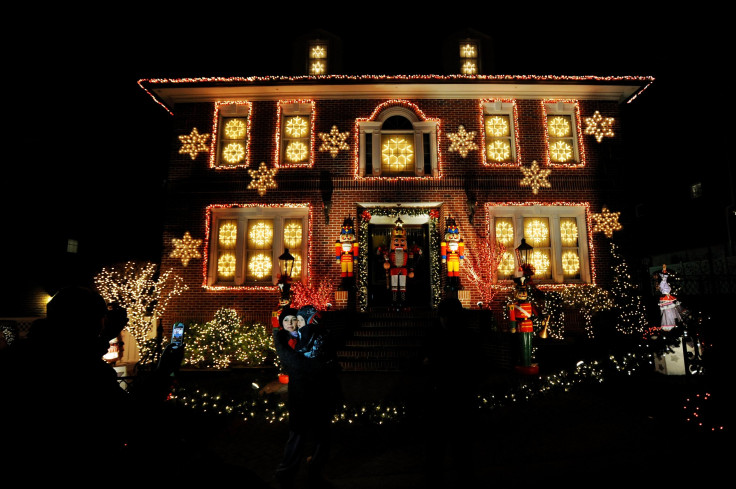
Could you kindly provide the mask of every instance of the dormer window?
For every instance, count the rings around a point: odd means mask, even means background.
[[[359,176],[370,177],[417,177],[438,175],[437,152],[437,123],[433,121],[423,121],[409,108],[395,106],[382,110],[374,120],[359,122],[360,137]]]
[[[460,73],[470,75],[478,74],[479,70],[479,46],[476,40],[462,40],[459,44]]]
[[[326,41],[314,40],[309,43],[308,48],[308,73],[311,75],[324,75],[328,73],[328,45]]]

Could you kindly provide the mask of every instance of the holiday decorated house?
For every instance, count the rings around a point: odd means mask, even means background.
[[[138,84],[174,118],[161,269],[171,269],[185,280],[187,290],[171,302],[162,321],[165,326],[184,320],[208,320],[222,307],[235,309],[241,316],[268,324],[282,294],[280,258],[292,256],[291,291],[297,302],[312,302],[322,309],[368,312],[396,306],[403,311],[433,310],[447,294],[455,294],[466,308],[491,310],[499,325],[503,320],[504,299],[510,295],[523,258],[535,268],[534,282],[540,290],[572,290],[611,285],[615,262],[609,238],[619,227],[617,211],[605,201],[602,167],[621,142],[620,116],[622,105],[633,101],[653,80],[648,77],[610,76],[513,76],[469,75],[372,76],[320,75],[223,78],[143,79]],[[408,271],[396,287],[386,264],[397,229],[404,240]],[[527,258],[515,251],[523,242],[534,247]],[[446,244],[446,236],[462,244],[459,252]],[[341,258],[341,237],[350,244]]]

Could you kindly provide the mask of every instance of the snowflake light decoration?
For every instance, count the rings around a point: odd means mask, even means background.
[[[229,278],[235,275],[236,263],[236,259],[234,255],[228,253],[220,256],[218,260],[218,273],[223,277]]]
[[[287,119],[286,124],[286,134],[291,137],[305,137],[307,134],[309,129],[308,120],[300,116],[295,116]]]
[[[259,253],[250,259],[248,266],[250,273],[257,278],[261,279],[271,273],[272,265],[271,258],[265,254]]]
[[[319,149],[321,151],[329,151],[332,157],[335,158],[340,150],[349,150],[349,146],[345,141],[349,135],[349,132],[339,132],[338,127],[333,125],[331,129],[330,133],[318,133],[323,142]]]
[[[302,161],[306,158],[308,154],[308,150],[307,146],[303,143],[298,141],[289,143],[286,149],[286,157],[289,161],[294,162],[298,162]]]
[[[510,158],[511,152],[510,146],[506,141],[497,140],[490,143],[487,148],[487,154],[488,158],[494,161],[501,162],[505,161]]]
[[[584,133],[587,135],[594,135],[598,143],[600,143],[604,137],[613,137],[614,133],[611,126],[614,124],[614,117],[602,117],[599,111],[595,111],[594,116],[585,118],[586,126]]]
[[[593,213],[591,216],[595,222],[593,226],[593,232],[602,232],[609,238],[611,238],[614,231],[618,231],[622,229],[622,225],[618,221],[621,212],[610,212],[608,208],[604,206],[601,213]]]
[[[208,152],[207,139],[211,136],[208,134],[199,134],[196,126],[189,135],[180,135],[179,138],[183,146],[179,149],[179,154],[189,154],[192,160],[196,158],[199,152]]]
[[[536,159],[532,163],[530,168],[520,167],[520,169],[524,175],[524,177],[519,184],[522,186],[530,186],[534,194],[538,193],[539,188],[543,187],[548,188],[552,186],[547,179],[551,172],[551,169],[540,169]]]
[[[190,260],[196,258],[201,258],[201,255],[197,249],[201,245],[202,241],[201,239],[193,239],[188,231],[186,231],[182,239],[175,238],[171,240],[175,248],[171,253],[169,257],[176,258],[180,258],[182,262],[183,266],[187,266]]]
[[[245,122],[241,119],[231,119],[225,124],[224,131],[226,136],[230,139],[237,139],[245,137],[246,133],[246,126]]]
[[[273,179],[277,172],[277,168],[270,169],[266,166],[265,162],[261,162],[258,170],[249,169],[248,172],[252,179],[247,188],[250,189],[257,189],[260,196],[265,195],[267,189],[277,187],[275,182]]]
[[[473,142],[476,134],[476,131],[467,132],[463,125],[458,125],[458,133],[448,133],[447,136],[452,142],[448,150],[450,152],[458,151],[463,158],[466,157],[469,151],[478,149],[478,145]]]
[[[222,154],[222,158],[228,163],[233,164],[237,163],[241,161],[245,158],[245,151],[244,146],[240,143],[230,143],[223,149]]]

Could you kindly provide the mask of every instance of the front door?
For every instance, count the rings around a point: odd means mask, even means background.
[[[415,253],[413,258],[407,265],[414,270],[414,278],[406,278],[406,306],[415,307],[429,307],[431,302],[431,289],[429,267],[430,259],[428,242],[429,231],[427,223],[422,225],[403,225],[407,235],[407,243],[410,248],[417,246],[422,253]],[[368,306],[375,307],[388,306],[392,304],[392,296],[390,286],[390,277],[384,268],[384,258],[378,252],[380,247],[389,245],[393,225],[368,225]]]

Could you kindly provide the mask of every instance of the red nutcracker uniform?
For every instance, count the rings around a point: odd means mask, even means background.
[[[352,218],[346,217],[343,223],[339,240],[335,244],[335,250],[336,262],[341,265],[341,277],[354,277],[353,269],[354,259],[358,257],[359,251],[359,245],[356,240]]]
[[[517,282],[515,294],[515,301],[509,304],[509,318],[511,325],[511,331],[519,334],[521,354],[520,363],[517,369],[525,373],[534,374],[538,373],[538,365],[532,363],[532,340],[534,331],[532,318],[539,315],[538,310],[528,300],[527,282],[528,277],[524,276],[514,280]]]
[[[457,290],[459,287],[460,263],[465,257],[464,243],[460,236],[459,230],[454,219],[450,216],[446,221],[446,229],[444,239],[441,243],[441,255],[442,263],[446,263],[447,273],[450,285]]]
[[[416,247],[410,248],[407,246],[406,233],[403,227],[403,223],[400,218],[397,218],[394,229],[392,230],[390,243],[388,249],[382,246],[378,248],[378,254],[383,256],[385,261],[384,266],[390,279],[390,285],[392,292],[392,299],[395,303],[400,300],[402,302],[406,300],[406,278],[413,278],[413,271],[410,267],[410,263],[416,253],[422,252]]]

